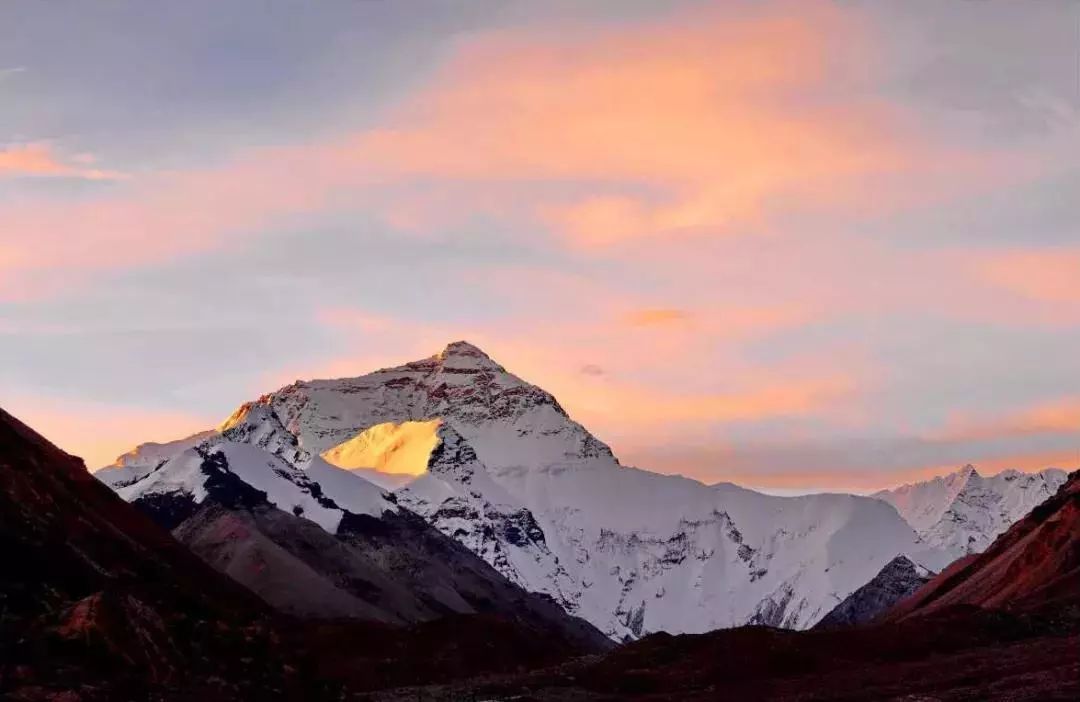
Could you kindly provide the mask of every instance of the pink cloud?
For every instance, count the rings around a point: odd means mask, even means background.
[[[680,241],[679,237],[750,231],[777,237],[766,215],[780,204],[795,211],[842,207],[861,212],[943,198],[958,187],[984,187],[1012,171],[990,168],[985,154],[961,153],[923,138],[897,106],[831,89],[852,74],[852,54],[872,66],[874,31],[842,8],[818,2],[748,9],[740,18],[700,10],[649,23],[587,28],[559,27],[488,31],[465,38],[428,83],[385,112],[377,127],[329,139],[243,151],[218,166],[197,170],[145,174],[84,200],[30,199],[0,204],[0,298],[64,291],[97,271],[149,265],[237,245],[272,226],[285,226],[310,214],[358,210],[374,213],[413,236],[424,236],[483,215],[548,231],[558,245],[606,256],[628,242]],[[84,163],[63,165],[45,148],[36,146],[8,156],[10,169],[91,172]],[[682,242],[654,247],[649,259],[678,255]]]
[[[975,264],[979,273],[987,282],[1022,298],[1040,302],[1080,305],[1080,249],[1051,250],[1026,250],[998,252],[977,258]]]
[[[1063,434],[1080,433],[1080,396],[1067,396],[1047,400],[1004,414],[994,416],[959,414],[953,416],[937,438],[948,440],[981,439],[1042,434]]]
[[[832,5],[802,4],[798,13],[761,8],[737,19],[701,11],[660,23],[596,32],[526,30],[496,32],[473,39],[451,58],[431,86],[394,112],[395,128],[374,131],[357,142],[357,149],[402,175],[484,181],[529,180],[592,181],[595,185],[579,197],[538,203],[536,212],[577,246],[602,246],[627,238],[714,229],[757,217],[769,202],[786,197],[821,203],[849,200],[868,178],[909,169],[918,152],[885,105],[851,100],[842,104],[801,104],[794,96],[825,88],[845,69],[829,36],[840,35],[867,51],[863,29]],[[652,189],[649,198],[604,191],[608,183],[634,184]]]
[[[78,154],[65,160],[58,155],[49,143],[42,142],[0,146],[0,178],[9,177],[65,177],[89,180],[117,180],[125,177],[119,172],[93,168],[95,158],[89,154]]]

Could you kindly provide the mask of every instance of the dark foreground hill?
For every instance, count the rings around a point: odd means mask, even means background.
[[[284,648],[269,616],[270,610],[257,598],[205,564],[87,473],[81,461],[64,453],[0,409],[0,613],[0,693],[14,699],[49,699],[61,690],[73,695],[70,699],[147,699],[152,690],[213,700],[262,694],[285,695],[304,689],[317,698],[321,692]]]
[[[0,699],[76,701],[149,700],[348,699],[350,692],[488,673],[518,673],[594,649],[579,641],[569,641],[536,612],[538,605],[530,600],[524,618],[498,608],[491,615],[457,615],[407,627],[353,620],[325,621],[302,620],[276,612],[250,591],[205,563],[161,528],[90,475],[80,460],[65,453],[0,409],[0,617]],[[503,597],[508,597],[506,587],[491,587]]]

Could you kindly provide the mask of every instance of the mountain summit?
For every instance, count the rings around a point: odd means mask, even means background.
[[[458,340],[450,343],[434,357],[445,364],[460,367],[467,365],[498,372],[505,372],[505,369],[478,347],[464,340]]]

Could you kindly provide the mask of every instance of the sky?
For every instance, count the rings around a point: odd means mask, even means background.
[[[434,354],[451,340],[468,339],[516,374],[544,387],[630,466],[781,491],[872,490],[976,464],[983,471],[1080,467],[1080,4],[1073,2],[722,2],[443,0],[296,3],[283,0],[63,3],[17,0],[0,5],[0,404],[95,469],[140,442],[175,438],[215,425],[240,403],[299,378],[352,376]]]

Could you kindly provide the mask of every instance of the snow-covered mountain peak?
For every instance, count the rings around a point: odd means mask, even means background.
[[[433,357],[445,367],[463,369],[467,368],[488,370],[496,372],[505,372],[504,368],[479,348],[465,340],[461,340],[450,343],[441,351]]]
[[[304,449],[320,454],[332,450],[374,428],[387,423],[443,421],[463,436],[478,454],[482,462],[492,470],[516,469],[587,463],[592,460],[615,461],[610,449],[571,418],[550,393],[512,374],[468,342],[455,342],[431,357],[353,378],[301,381],[280,389],[264,399]]]
[[[253,424],[269,420],[273,411],[261,399],[257,401],[249,401],[242,404],[227,418],[216,427],[216,432],[223,433],[244,424]]]
[[[957,471],[929,480],[879,492],[873,496],[891,503],[906,521],[930,544],[945,549],[955,557],[982,551],[1003,531],[1056,491],[1066,478],[1065,471],[1050,469],[1035,473],[1025,473],[1015,470],[1006,470],[990,476],[983,476],[970,464]]]
[[[964,481],[969,480],[972,478],[981,478],[981,475],[973,464],[966,464],[964,467],[950,474],[949,478],[955,481]]]

